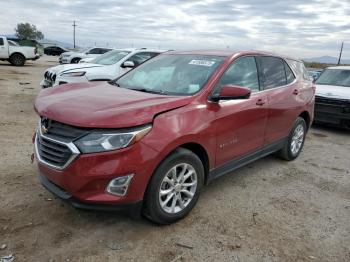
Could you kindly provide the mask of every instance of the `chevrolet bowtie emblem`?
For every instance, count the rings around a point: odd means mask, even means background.
[[[50,123],[50,120],[46,118],[42,118],[41,123],[41,132],[44,134],[48,132]]]

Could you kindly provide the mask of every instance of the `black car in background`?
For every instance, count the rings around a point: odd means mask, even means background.
[[[67,49],[57,46],[51,46],[44,48],[44,53],[47,55],[59,56],[60,55],[63,53],[68,51]]]

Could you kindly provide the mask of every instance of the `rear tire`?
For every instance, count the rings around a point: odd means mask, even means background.
[[[204,168],[202,162],[192,151],[182,148],[178,148],[165,159],[160,164],[153,175],[150,181],[144,198],[145,204],[143,214],[152,221],[159,224],[171,224],[185,217],[194,207],[199,197],[204,180]]]
[[[278,156],[283,159],[289,161],[291,161],[297,158],[302,150],[304,143],[307,129],[305,120],[303,118],[299,117],[298,117],[295,122],[292,129],[291,130],[289,135],[287,141],[284,146],[281,150],[277,152]]]
[[[17,53],[10,55],[9,61],[12,65],[17,66],[23,66],[25,63],[25,57],[22,55]]]

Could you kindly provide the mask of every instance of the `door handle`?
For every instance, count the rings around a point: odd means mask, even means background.
[[[256,103],[256,105],[261,106],[265,104],[265,101],[262,99],[258,99]]]
[[[293,92],[294,95],[298,95],[299,93],[299,92],[296,88]]]

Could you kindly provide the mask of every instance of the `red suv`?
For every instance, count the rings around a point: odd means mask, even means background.
[[[182,218],[195,206],[203,185],[252,161],[275,152],[288,161],[298,156],[303,146],[306,133],[313,119],[315,89],[308,77],[302,61],[257,51],[242,52],[218,51],[187,51],[166,53],[146,62],[135,69],[113,81],[70,84],[51,89],[42,90],[35,102],[35,109],[41,118],[35,137],[35,148],[41,183],[50,191],[78,208],[112,210],[130,209],[143,214],[156,223],[167,224]]]

